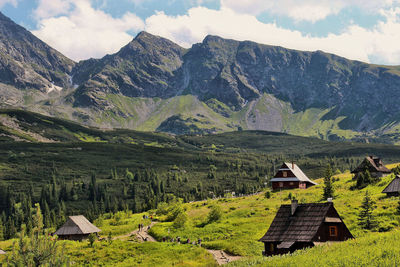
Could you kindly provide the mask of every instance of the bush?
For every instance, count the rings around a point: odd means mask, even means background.
[[[188,220],[188,217],[186,213],[185,212],[181,212],[181,213],[177,215],[177,216],[173,222],[173,227],[176,229],[184,228]]]
[[[270,199],[271,197],[271,192],[270,191],[266,191],[265,196],[265,198]]]
[[[216,205],[212,207],[210,212],[207,217],[207,222],[210,223],[218,221],[222,218],[222,211],[220,207]]]
[[[89,235],[88,239],[90,247],[93,247],[93,245],[97,238],[96,234],[93,233],[89,234]]]

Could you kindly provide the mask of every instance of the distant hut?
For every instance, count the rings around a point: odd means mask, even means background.
[[[400,175],[396,175],[396,176],[382,192],[387,194],[387,196],[399,196],[400,194]]]
[[[84,216],[80,215],[78,216],[70,216],[69,218],[64,225],[55,232],[55,234],[60,238],[58,239],[67,240],[77,240],[81,241],[88,238],[89,234],[96,233],[96,234],[100,232],[101,230],[88,221]]]
[[[335,242],[347,240],[353,237],[336,210],[332,202],[322,203],[299,204],[293,200],[291,205],[281,205],[270,227],[267,232],[259,241],[263,242],[265,248],[263,255],[268,256],[288,253],[292,253],[296,250],[319,245],[325,242]]]
[[[298,188],[305,189],[311,186],[316,185],[316,183],[310,180],[296,164],[292,162],[293,163],[284,163],[280,168],[276,174],[271,180],[273,190],[282,189],[291,189]]]
[[[367,169],[370,172],[371,176],[376,178],[383,177],[391,173],[389,169],[385,167],[382,161],[379,157],[369,156],[368,155],[356,169],[351,172],[351,173],[355,174],[354,179],[357,179],[357,177],[360,173],[364,173]]]
[[[6,252],[0,249],[0,255],[5,255],[6,253]]]

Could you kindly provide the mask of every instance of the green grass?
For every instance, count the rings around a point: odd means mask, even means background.
[[[255,257],[250,259],[246,259],[231,263],[227,265],[232,267],[247,266],[295,267],[300,266],[349,266],[374,266],[385,267],[398,266],[400,263],[400,246],[397,245],[400,238],[400,230],[395,230],[389,233],[375,233],[352,240],[341,243],[331,244],[298,251],[292,254],[280,256],[268,257]]]
[[[78,266],[155,266],[216,266],[214,260],[210,254],[204,249],[196,246],[170,243],[139,243],[115,240],[110,244],[107,242],[96,242],[93,248],[88,247],[88,242],[80,242],[64,241],[67,250],[71,260]]]

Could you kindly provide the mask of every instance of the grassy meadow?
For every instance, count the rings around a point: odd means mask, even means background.
[[[182,206],[189,218],[183,227],[176,229],[171,222],[166,222],[166,216],[154,217],[160,221],[152,227],[150,232],[156,239],[181,237],[181,240],[197,241],[198,237],[202,239],[202,247],[192,245],[167,242],[151,243],[140,243],[129,233],[136,229],[139,223],[149,224],[150,220],[143,220],[143,214],[154,214],[156,209],[147,213],[133,214],[129,212],[102,215],[95,223],[102,230],[101,235],[102,241],[97,241],[92,248],[87,241],[82,242],[60,241],[70,258],[71,262],[78,266],[216,266],[215,260],[205,249],[220,249],[235,255],[244,256],[241,260],[229,264],[233,266],[357,266],[393,266],[393,263],[400,263],[400,246],[396,245],[400,237],[400,217],[396,212],[399,199],[394,197],[388,198],[381,192],[393,178],[393,174],[384,178],[376,184],[368,186],[361,190],[350,190],[351,186],[355,183],[350,172],[335,175],[334,187],[335,191],[334,205],[356,239],[345,242],[321,246],[299,251],[291,255],[277,256],[266,258],[260,256],[264,246],[258,240],[267,230],[281,204],[290,204],[289,193],[301,203],[316,202],[323,202],[322,195],[323,179],[316,179],[318,185],[305,190],[287,190],[271,193],[270,198],[266,197],[265,192],[250,196],[234,198],[229,197],[182,204]],[[357,223],[357,218],[362,200],[367,189],[376,203],[375,214],[379,225],[372,231],[361,230]],[[220,206],[223,215],[219,221],[208,223],[207,218],[212,206]],[[12,249],[13,240],[0,242],[0,248],[8,251]],[[113,241],[107,240],[110,232]],[[398,164],[393,164],[387,167],[393,168]]]

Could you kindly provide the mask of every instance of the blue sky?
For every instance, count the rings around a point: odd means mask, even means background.
[[[142,30],[165,37],[185,47],[190,47],[193,43],[201,42],[208,33],[238,40],[249,40],[272,45],[278,45],[294,49],[314,51],[321,50],[337,54],[349,58],[379,64],[400,65],[400,21],[400,0],[240,0],[81,0],[0,0],[0,10],[16,22],[30,30],[38,37],[74,60],[86,59],[92,57],[97,58],[117,51]]]

